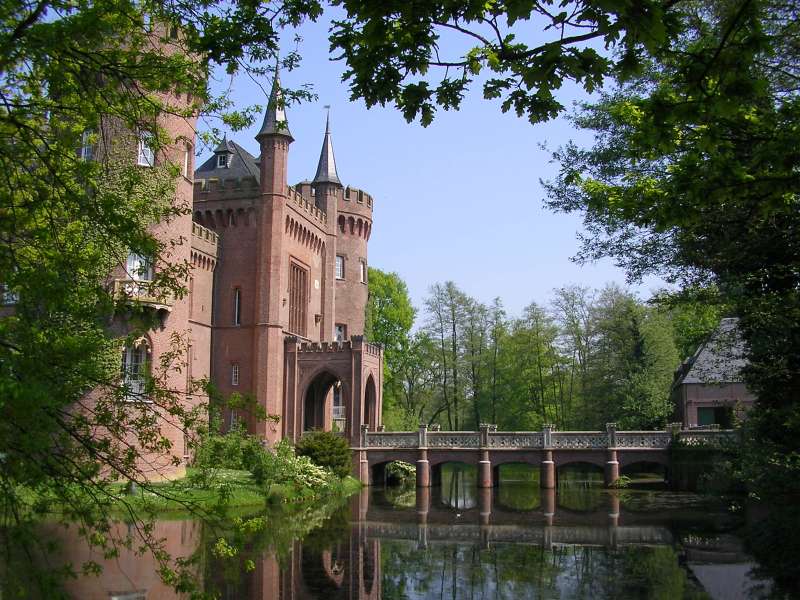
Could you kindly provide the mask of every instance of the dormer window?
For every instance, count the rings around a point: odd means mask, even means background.
[[[229,156],[226,152],[217,156],[217,168],[228,168],[229,164]]]

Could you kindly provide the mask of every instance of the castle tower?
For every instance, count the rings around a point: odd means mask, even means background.
[[[286,272],[283,267],[284,245],[283,226],[288,195],[287,172],[289,146],[293,139],[288,127],[281,92],[277,67],[267,109],[262,126],[256,137],[260,147],[260,183],[261,201],[257,211],[257,233],[255,307],[253,346],[253,392],[268,414],[279,415],[283,413],[283,365],[284,337],[282,313]],[[280,435],[269,429],[264,421],[257,421],[256,432],[271,443],[278,441]]]
[[[373,198],[364,191],[349,186],[338,190],[335,224],[335,229],[337,238],[335,264],[336,287],[334,336],[346,338],[363,335],[365,326],[365,310],[368,298],[368,274],[367,247],[372,228]],[[335,173],[335,163],[332,170],[328,169],[328,178]],[[326,133],[326,143],[330,136]],[[321,157],[320,167],[324,166]]]

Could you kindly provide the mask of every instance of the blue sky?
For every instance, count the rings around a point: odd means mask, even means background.
[[[398,273],[407,283],[415,306],[420,307],[432,283],[452,280],[467,293],[487,303],[499,295],[511,315],[518,315],[529,302],[548,303],[552,289],[573,283],[600,288],[609,281],[624,284],[624,273],[609,261],[580,266],[570,260],[578,248],[576,233],[582,228],[580,215],[553,214],[543,207],[544,193],[538,180],[551,178],[556,170],[542,144],[554,149],[571,139],[586,145],[592,140],[563,118],[535,126],[512,113],[502,114],[498,101],[484,101],[480,87],[474,87],[458,112],[440,112],[429,127],[407,122],[394,107],[367,109],[362,101],[349,102],[347,85],[340,81],[345,64],[328,60],[327,21],[302,26],[301,68],[281,75],[283,85],[292,88],[311,82],[319,101],[288,107],[287,116],[294,139],[289,155],[289,184],[314,177],[326,120],[324,105],[331,105],[331,126],[339,176],[345,184],[366,190],[375,197],[374,228],[369,247],[370,266]],[[263,89],[243,75],[232,81],[223,75],[214,84],[215,91],[226,90],[237,105],[266,104]],[[261,121],[249,129],[229,136],[256,155],[259,150],[254,138]],[[558,96],[565,106],[587,98],[583,90],[567,85]],[[635,288],[643,299],[664,283],[654,279]],[[272,82],[264,81],[261,86],[268,91]],[[286,51],[292,39],[286,34]]]

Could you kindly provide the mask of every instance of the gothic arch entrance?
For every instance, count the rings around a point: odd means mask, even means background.
[[[296,442],[306,431],[317,429],[341,431],[349,441],[352,448],[360,444],[361,431],[363,426],[376,431],[381,423],[382,358],[383,352],[381,347],[364,342],[363,338],[352,336],[349,341],[313,343],[301,342],[295,338],[285,339],[284,406],[282,427],[284,436]]]
[[[320,430],[329,431],[337,429],[343,431],[345,413],[343,387],[342,382],[337,376],[328,371],[323,371],[316,376],[307,387],[303,404],[303,431]]]

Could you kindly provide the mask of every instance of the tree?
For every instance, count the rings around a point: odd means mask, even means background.
[[[606,76],[624,76],[636,70],[643,50],[654,50],[678,32],[677,3],[650,0],[633,3],[584,0],[568,4],[552,2],[478,3],[455,0],[443,0],[407,3],[384,2],[377,5],[367,0],[337,0],[347,14],[334,21],[330,36],[331,46],[348,65],[344,77],[350,81],[351,97],[363,99],[368,106],[393,102],[409,121],[418,117],[425,126],[432,121],[437,105],[445,109],[458,108],[469,86],[486,73],[482,85],[484,98],[501,98],[503,112],[513,109],[534,123],[554,117],[564,108],[552,94],[566,81],[574,81],[590,93],[601,86]],[[616,54],[600,53],[591,43],[617,49]],[[450,54],[441,42],[446,37],[457,50]],[[442,76],[434,83],[437,73]]]
[[[206,81],[216,64],[233,74],[247,62],[253,75],[268,72],[261,61],[274,59],[279,29],[319,14],[319,4],[290,1],[272,5],[239,3],[223,6],[205,2],[76,2],[43,1],[4,2],[0,36],[0,157],[5,183],[0,189],[0,273],[4,303],[13,303],[0,320],[0,445],[3,449],[0,501],[6,535],[19,543],[3,544],[3,589],[29,591],[38,586],[41,597],[52,597],[50,576],[16,581],[15,561],[31,562],[34,519],[57,506],[61,520],[79,522],[87,537],[110,552],[109,510],[117,495],[106,483],[121,478],[149,486],[136,465],[143,452],[166,452],[172,443],[160,433],[159,423],[166,418],[190,432],[202,422],[166,384],[167,374],[183,368],[185,342],[179,339],[144,384],[151,404],[130,402],[120,379],[121,332],[110,325],[113,315],[126,314],[129,342],[155,322],[119,302],[107,284],[110,273],[131,253],[151,257],[157,268],[151,293],[185,295],[188,265],[170,262],[170,250],[181,240],[165,240],[154,235],[154,227],[187,214],[190,208],[175,203],[175,181],[181,166],[166,163],[145,172],[132,164],[129,143],[143,134],[154,153],[183,141],[161,126],[161,117],[168,114],[192,122],[201,106],[209,115],[221,114],[228,101],[211,95]],[[166,579],[183,582],[147,527],[138,529],[157,552]],[[252,112],[225,114],[228,125],[243,126]],[[141,517],[128,506],[130,517],[141,526]],[[80,405],[91,389],[93,405]],[[283,62],[290,67],[298,58],[291,54]]]
[[[602,428],[608,422],[617,422],[623,429],[647,429],[662,428],[673,411],[670,399],[670,388],[674,370],[679,361],[671,326],[664,316],[654,309],[643,306],[635,297],[615,286],[608,286],[601,293],[594,309],[594,330],[596,339],[589,365],[589,385],[584,405],[591,416],[593,428]]]
[[[758,399],[747,426],[749,449],[744,458],[744,473],[755,489],[798,492],[800,460],[796,441],[800,435],[800,346],[800,157],[796,142],[800,113],[797,9],[795,3],[740,1],[680,5],[680,36],[657,49],[645,71],[576,115],[577,125],[595,132],[595,146],[584,150],[570,144],[556,154],[562,166],[558,178],[548,186],[549,205],[555,210],[584,212],[587,233],[580,256],[587,259],[610,255],[627,268],[633,279],[655,272],[687,288],[714,285],[737,317],[747,348],[746,382]]]
[[[384,348],[384,358],[387,374],[390,379],[395,372],[397,362],[408,344],[410,332],[414,322],[416,311],[411,302],[406,284],[397,273],[386,273],[376,268],[369,267],[369,296],[366,310],[365,335],[370,341],[382,344]]]

